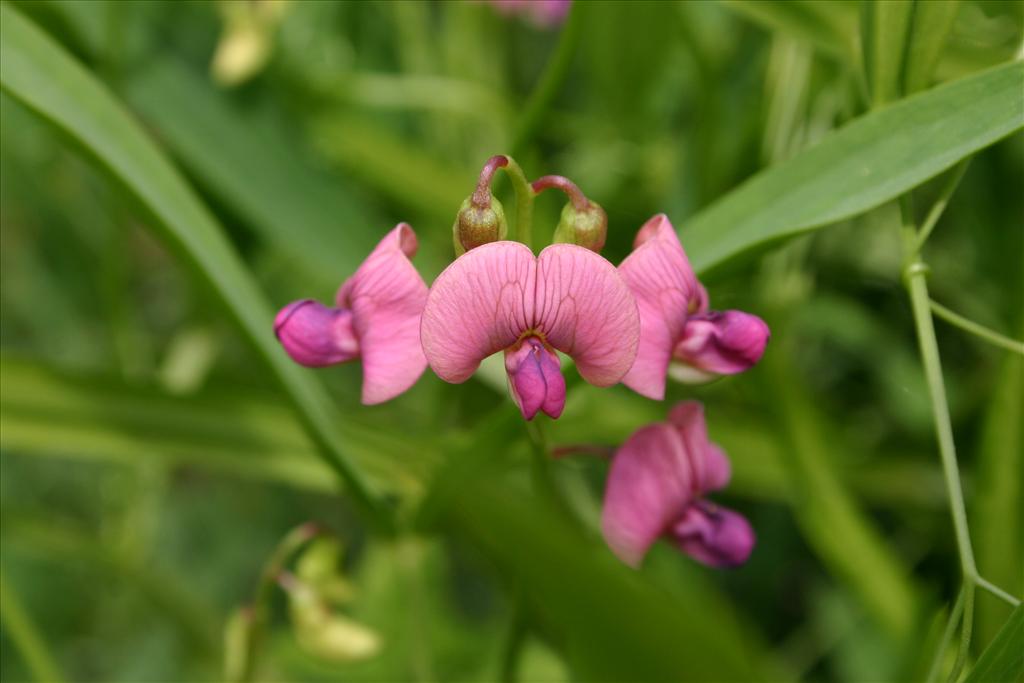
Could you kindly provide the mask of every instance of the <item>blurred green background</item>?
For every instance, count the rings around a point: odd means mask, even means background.
[[[1012,108],[987,105],[986,70],[1015,59],[1024,36],[1024,2],[903,3],[908,13],[851,2],[576,2],[563,25],[541,27],[482,2],[45,2],[4,2],[0,239],[2,302],[0,678],[105,681],[222,680],[228,617],[255,595],[264,566],[288,530],[312,519],[340,541],[345,614],[377,634],[377,654],[354,656],[351,633],[331,642],[280,589],[273,589],[255,670],[256,680],[390,681],[737,680],[871,681],[924,679],[958,585],[958,558],[910,306],[901,285],[900,213],[892,199],[911,188],[921,217],[948,179],[950,166],[977,151],[924,251],[933,299],[1017,340],[1024,332],[1024,157],[1020,69],[1009,71]],[[660,546],[639,573],[621,567],[605,549],[596,526],[606,464],[595,459],[559,460],[540,473],[502,379],[449,386],[428,372],[408,394],[380,407],[358,405],[359,364],[275,376],[269,311],[303,296],[326,300],[391,226],[407,220],[421,238],[416,264],[429,283],[451,258],[451,223],[486,157],[511,152],[531,178],[553,172],[571,177],[610,216],[606,256],[617,264],[647,217],[668,212],[718,309],[743,308],[768,320],[774,334],[763,362],[750,373],[696,388],[672,385],[666,405],[576,382],[561,420],[545,424],[551,444],[619,444],[640,425],[663,418],[671,401],[694,397],[706,403],[710,433],[733,460],[734,482],[719,499],[750,517],[759,539],[751,561],[741,569],[718,573]],[[975,552],[982,575],[1018,596],[1024,588],[1022,359],[936,319]],[[341,451],[392,511],[399,532],[373,525],[320,456]],[[980,592],[968,662],[976,660],[1009,617],[1010,606]],[[872,142],[807,153],[856,118]],[[539,197],[534,228],[542,244],[558,220],[561,198]],[[929,93],[891,104],[912,91],[973,77],[958,101]],[[743,194],[746,178],[779,170],[773,183]],[[329,410],[314,418],[321,383],[330,391]],[[917,128],[918,102],[928,102],[931,128]],[[541,482],[557,486],[567,504],[553,505]],[[987,117],[1008,119],[962,142]],[[942,674],[953,668],[953,646],[938,662]],[[886,86],[888,57],[899,75]],[[129,112],[122,121],[100,101]]]

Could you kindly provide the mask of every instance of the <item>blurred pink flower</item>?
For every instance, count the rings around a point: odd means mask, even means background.
[[[572,0],[489,0],[501,13],[508,15],[516,14],[526,17],[538,27],[547,28],[555,26],[563,22],[569,10]]]
[[[457,384],[468,380],[483,359],[503,349],[511,393],[524,418],[530,421],[540,410],[557,419],[565,403],[565,386],[556,349],[572,357],[582,378],[597,386],[610,386],[620,381],[635,359],[640,324],[634,299],[613,265],[593,252],[575,245],[558,244],[547,247],[537,257],[521,242],[499,241],[480,245],[456,259],[434,282],[423,313],[421,335],[423,350],[432,369],[443,380]]]
[[[641,227],[634,242],[634,251],[619,265],[619,271],[636,298],[641,320],[641,333],[636,361],[622,381],[637,393],[658,400],[664,399],[666,377],[670,374],[681,381],[706,381],[718,375],[733,374],[746,370],[760,360],[769,337],[769,328],[760,318],[740,311],[710,312],[706,291],[696,277],[673,227],[665,214],[657,214]]]
[[[426,368],[427,363],[420,346],[419,329],[421,316],[427,297],[427,286],[410,261],[418,246],[417,238],[411,227],[402,223],[389,232],[350,278],[342,284],[336,296],[336,307],[328,307],[309,299],[292,302],[280,311],[275,320],[274,331],[285,350],[296,363],[311,367],[321,367],[361,359],[363,367],[362,403],[369,405],[384,402],[402,393],[414,384]]]
[[[701,563],[716,567],[739,566],[747,560],[756,541],[750,523],[741,515],[703,499],[705,493],[723,488],[731,477],[730,465],[723,451],[708,440],[702,404],[694,401],[679,403],[669,412],[669,422],[651,424],[636,431],[614,454],[608,475],[602,514],[602,529],[609,546],[627,564],[637,566],[657,539],[664,538]]]

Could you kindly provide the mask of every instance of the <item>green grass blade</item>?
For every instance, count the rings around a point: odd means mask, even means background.
[[[909,94],[928,88],[931,84],[934,72],[960,7],[960,0],[915,0],[912,23],[908,37],[909,42],[907,46],[903,68],[903,88],[905,93]]]
[[[62,131],[85,150],[114,181],[125,189],[148,213],[157,232],[207,283],[272,373],[278,379],[299,412],[326,460],[343,478],[352,496],[365,508],[377,511],[376,498],[363,474],[353,463],[333,426],[334,410],[321,387],[286,357],[271,333],[273,314],[268,302],[212,215],[110,92],[60,47],[14,9],[5,4],[0,7],[0,57],[2,61],[1,88]]]
[[[1020,680],[1024,672],[1024,604],[1016,608],[989,647],[982,653],[977,662],[963,683],[1012,683]]]
[[[1024,359],[1014,355],[1007,355],[991,398],[978,449],[976,496],[973,502],[974,513],[972,535],[976,543],[977,565],[982,576],[1019,597],[1024,590],[1024,508],[1021,473],[1024,469],[1024,428],[1021,423],[1021,416],[1024,412]],[[983,644],[991,640],[1009,612],[1009,606],[984,591],[978,599],[978,636]]]
[[[156,58],[133,72],[121,88],[127,101],[153,126],[184,166],[261,236],[297,261],[313,266],[320,277],[333,287],[354,270],[389,226],[369,214],[342,179],[314,170],[297,151],[297,141],[286,137],[264,106],[237,107],[228,96],[172,58]]]
[[[883,2],[872,0],[865,0],[862,4],[861,41],[865,76],[872,106],[878,107],[898,99],[902,93],[904,59],[914,8],[914,0],[887,0]]]
[[[856,2],[828,2],[801,0],[724,0],[725,6],[770,30],[779,32],[798,40],[814,45],[819,52],[852,63],[855,59],[855,48],[857,21]]]
[[[691,219],[682,228],[683,240],[694,267],[701,273],[741,255],[769,244],[868,211],[930,179],[966,157],[1024,127],[1024,62],[1014,62],[941,86],[860,117],[784,163],[766,169]]]
[[[26,665],[35,680],[41,683],[59,683],[64,680],[56,663],[53,659],[44,640],[16,594],[9,586],[2,571],[0,571],[0,622],[6,635],[23,658]]]

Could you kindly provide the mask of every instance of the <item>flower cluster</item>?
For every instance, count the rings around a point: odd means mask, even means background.
[[[338,291],[334,308],[312,300],[294,301],[279,312],[274,333],[294,361],[314,368],[361,359],[363,370],[362,403],[376,405],[409,389],[428,366],[444,381],[461,384],[472,376],[484,358],[503,351],[511,397],[527,421],[541,412],[558,419],[565,405],[566,391],[559,351],[571,358],[582,378],[597,387],[620,383],[648,398],[663,400],[667,378],[698,382],[748,369],[760,360],[770,333],[762,319],[740,311],[711,311],[706,291],[694,273],[673,226],[664,214],[655,215],[639,229],[632,253],[617,267],[600,255],[608,224],[604,211],[564,177],[548,176],[517,187],[531,203],[534,195],[550,187],[565,192],[570,198],[555,234],[555,242],[536,255],[524,242],[507,240],[504,212],[488,188],[497,168],[522,174],[508,156],[489,159],[475,192],[463,203],[452,230],[457,257],[428,288],[411,261],[417,249],[417,237],[407,224],[396,225]],[[703,494],[726,486],[730,469],[723,451],[708,441],[702,407],[697,402],[683,402],[670,411],[668,422],[649,425],[634,433],[612,458],[606,490],[602,526],[608,544],[625,562],[636,565],[656,539],[665,537],[697,560],[717,567],[744,563],[753,546],[754,534],[743,516],[705,501]]]

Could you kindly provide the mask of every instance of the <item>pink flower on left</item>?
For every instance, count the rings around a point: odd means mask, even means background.
[[[307,367],[322,367],[360,359],[363,367],[362,404],[376,404],[392,399],[411,387],[425,370],[427,363],[420,344],[420,322],[429,289],[410,261],[417,251],[418,241],[411,227],[403,222],[388,233],[355,272],[338,290],[335,307],[329,307],[310,299],[291,302],[280,311],[275,320],[274,331],[285,350],[294,361]]]

